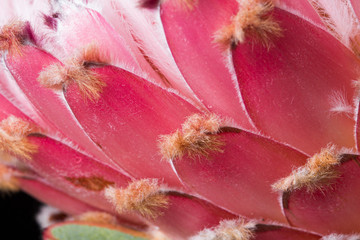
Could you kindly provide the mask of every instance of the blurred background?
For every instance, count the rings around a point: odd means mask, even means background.
[[[25,193],[19,192],[20,193],[4,194],[0,194],[0,211],[1,233],[1,240],[41,240],[41,231],[39,226],[36,221],[36,214],[38,213],[41,203],[36,200]]]

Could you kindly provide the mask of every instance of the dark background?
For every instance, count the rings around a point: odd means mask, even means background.
[[[14,194],[8,194],[0,193],[0,212],[1,240],[41,240],[41,232],[39,227],[35,219],[41,205],[42,204],[25,193],[22,192]]]

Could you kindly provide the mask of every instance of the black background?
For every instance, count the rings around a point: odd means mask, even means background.
[[[8,194],[0,193],[0,221],[1,231],[0,240],[41,240],[41,232],[39,227],[35,219],[41,205],[42,204],[25,193],[22,192],[14,194]]]

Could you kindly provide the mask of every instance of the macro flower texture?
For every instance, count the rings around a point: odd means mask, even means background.
[[[54,223],[43,231],[44,240],[82,239],[65,235],[92,233],[92,239],[138,239],[245,240],[360,240],[360,142],[359,104],[360,82],[360,0],[70,0],[0,0],[0,189],[5,192],[24,191],[54,208],[42,214],[42,219]]]

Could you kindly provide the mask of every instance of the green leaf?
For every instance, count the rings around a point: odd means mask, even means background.
[[[59,225],[51,229],[51,233],[52,237],[51,239],[62,240],[116,240],[148,240],[145,238],[131,235],[120,231],[116,229],[108,228],[104,227],[87,225],[77,224],[72,224]]]

